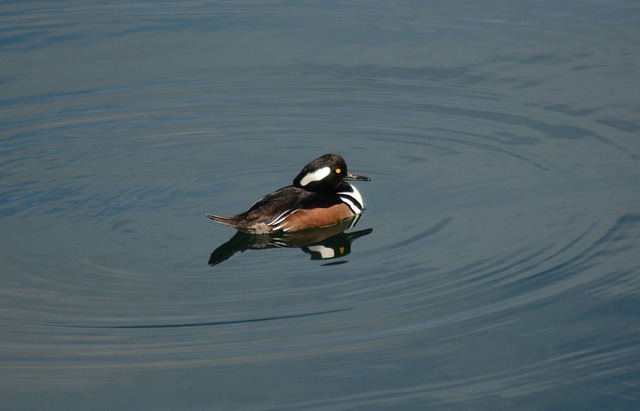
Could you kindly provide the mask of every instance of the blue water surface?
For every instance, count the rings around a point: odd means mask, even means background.
[[[0,7],[0,91],[0,409],[16,410],[51,409],[390,410],[628,410],[640,408],[640,93],[640,3],[617,1],[503,3],[499,2],[198,2],[4,2]],[[372,177],[372,182],[356,182],[367,207],[358,224],[336,240],[334,259],[316,247],[253,247],[210,265],[211,254],[236,233],[205,218],[205,213],[228,215],[243,211],[261,196],[289,183],[306,163],[325,152],[342,153],[352,171]]]

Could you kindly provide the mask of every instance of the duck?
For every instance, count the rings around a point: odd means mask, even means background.
[[[288,233],[331,226],[345,221],[359,218],[364,209],[364,199],[357,188],[346,181],[370,181],[369,177],[350,172],[343,157],[335,153],[327,153],[308,163],[293,180],[292,184],[281,188],[257,200],[247,211],[228,217],[211,214],[205,214],[209,219],[245,233],[255,234]]]

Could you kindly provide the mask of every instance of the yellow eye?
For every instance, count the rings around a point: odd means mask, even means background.
[[[340,168],[336,168],[335,172],[338,174],[340,174],[341,173],[341,169]]]

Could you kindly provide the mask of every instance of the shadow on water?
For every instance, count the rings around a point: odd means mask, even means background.
[[[373,231],[371,228],[347,233],[345,231],[355,226],[359,218],[354,218],[326,227],[290,233],[264,234],[250,234],[238,231],[231,239],[216,248],[212,253],[207,264],[214,266],[225,261],[237,253],[252,250],[279,248],[298,248],[311,256],[311,260],[329,260],[343,257],[351,253],[351,243],[361,237],[368,235]]]

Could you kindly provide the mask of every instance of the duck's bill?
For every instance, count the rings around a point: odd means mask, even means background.
[[[347,172],[347,174],[345,178],[344,177],[345,180],[358,181],[369,181],[372,180],[368,177],[360,175],[357,175],[350,172]]]

